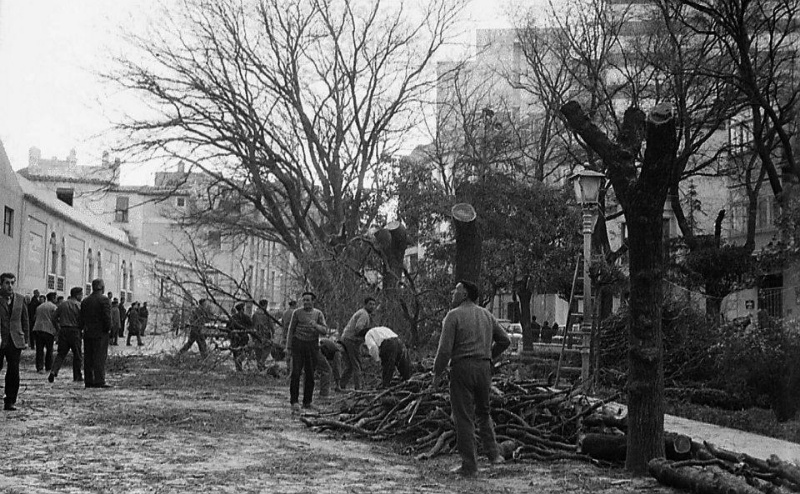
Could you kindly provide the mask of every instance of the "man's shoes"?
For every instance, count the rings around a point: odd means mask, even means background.
[[[505,463],[505,459],[502,455],[498,455],[497,457],[489,459],[489,464],[492,465],[501,465]]]
[[[144,343],[138,343],[138,346],[144,346]]]
[[[39,374],[43,373],[43,370],[42,369],[38,369],[36,370],[37,374]]]
[[[304,412],[309,413],[319,413],[319,409],[315,406],[311,404],[307,404],[309,405],[303,405],[302,409],[303,409]]]
[[[74,378],[74,382],[84,382],[84,379],[81,377],[77,377],[79,378]]]
[[[48,376],[47,378],[48,382],[53,383],[55,379],[56,376],[51,372]]]
[[[291,410],[293,415],[298,414],[299,414],[301,409],[299,403],[295,403],[291,404]]]
[[[17,409],[14,405],[14,404],[6,402],[4,405],[4,410],[7,411],[16,411]]]
[[[454,468],[450,469],[450,473],[456,475],[466,478],[473,478],[477,476],[477,470],[468,470],[463,467],[464,466],[454,467]]]
[[[104,383],[102,384],[86,384],[85,387],[88,388],[102,388],[104,389],[113,388],[113,385],[112,385]]]

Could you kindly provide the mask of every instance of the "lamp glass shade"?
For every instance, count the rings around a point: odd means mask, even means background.
[[[598,202],[600,187],[605,176],[602,173],[590,170],[584,170],[577,173],[570,178],[573,183],[576,199],[583,206],[594,204]]]

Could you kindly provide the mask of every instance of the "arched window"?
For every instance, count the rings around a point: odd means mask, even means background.
[[[56,233],[51,233],[50,241],[51,257],[50,270],[49,272],[53,274],[57,273],[58,259],[59,258],[58,247],[56,239]]]
[[[97,275],[98,279],[103,277],[103,273],[102,260],[101,253],[99,250],[97,253]]]
[[[61,259],[60,272],[60,276],[65,277],[66,275],[66,244],[65,239],[63,236],[61,242],[60,255]]]
[[[128,273],[126,265],[126,261],[123,260],[121,264],[122,276],[122,290],[127,290],[128,288]]]
[[[88,265],[88,279],[87,281],[91,282],[94,278],[94,260],[93,253],[91,248],[89,248],[88,251],[87,255]]]

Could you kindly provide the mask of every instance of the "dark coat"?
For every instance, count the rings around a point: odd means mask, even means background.
[[[23,296],[16,293],[13,296],[13,305],[9,314],[9,305],[4,297],[0,297],[0,325],[4,326],[5,330],[9,331],[10,337],[14,347],[21,349],[26,347],[25,335],[29,333],[30,328],[28,307],[26,307]]]
[[[84,339],[96,339],[109,334],[111,330],[111,303],[107,296],[101,292],[93,292],[90,296],[82,300],[81,305],[81,316],[84,326]]]

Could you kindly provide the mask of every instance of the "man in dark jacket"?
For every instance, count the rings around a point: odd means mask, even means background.
[[[85,328],[83,333],[85,358],[84,370],[85,388],[108,388],[112,387],[105,382],[105,370],[111,326],[111,303],[104,293],[105,287],[102,279],[94,279],[92,283],[92,294],[81,302],[81,317]]]
[[[0,367],[4,358],[7,362],[5,381],[4,411],[14,411],[19,388],[20,379],[19,368],[22,349],[26,347],[25,335],[29,334],[30,330],[28,309],[25,305],[23,296],[14,292],[16,277],[11,273],[2,273],[0,277]]]
[[[246,348],[249,342],[249,337],[248,333],[253,331],[253,321],[245,312],[245,303],[239,302],[234,306],[234,310],[230,318],[227,328],[230,338],[230,345],[234,360],[235,365],[237,372],[243,371],[243,364]]]
[[[40,293],[38,289],[34,290],[30,301],[27,306],[29,326],[31,330],[35,323],[36,315],[36,311],[39,305],[41,305],[40,297]],[[30,344],[30,348],[35,349],[35,343],[33,339],[31,334],[27,333],[25,335],[26,341]]]
[[[72,352],[73,381],[82,382],[82,365],[83,359],[81,335],[83,326],[80,303],[83,298],[83,288],[74,286],[70,291],[70,297],[57,307],[54,318],[56,323],[58,348],[51,372],[48,377],[48,381],[52,383],[56,378],[65,358],[70,351]]]

